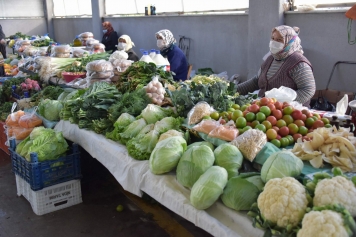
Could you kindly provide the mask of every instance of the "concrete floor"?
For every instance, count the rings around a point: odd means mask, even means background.
[[[100,164],[97,160],[92,158],[82,149],[82,170],[83,178],[81,181],[81,186],[83,203],[40,216],[34,214],[29,202],[22,196],[18,197],[16,193],[16,187],[15,176],[11,169],[11,162],[9,157],[4,152],[0,150],[0,237],[93,237],[103,236],[107,237],[126,236],[152,237],[185,236],[210,237],[211,235],[167,209],[147,196],[140,198],[124,191],[107,169]],[[122,212],[116,212],[116,205],[123,205],[124,209]]]

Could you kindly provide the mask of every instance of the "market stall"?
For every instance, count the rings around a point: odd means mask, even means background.
[[[189,197],[190,191],[179,184],[176,179],[174,172],[159,176],[152,174],[149,170],[149,166],[148,161],[137,161],[130,157],[125,146],[121,145],[91,131],[80,129],[77,125],[71,124],[67,121],[60,121],[55,128],[56,131],[61,131],[66,138],[75,142],[81,146],[93,157],[103,164],[112,174],[124,189],[138,196],[142,196],[143,191],[160,203],[168,208],[206,231],[214,236],[220,236],[224,237],[233,236],[255,237],[264,235],[262,231],[253,227],[250,220],[245,213],[239,213],[228,208],[219,202],[216,203],[207,210],[197,210],[190,204]]]

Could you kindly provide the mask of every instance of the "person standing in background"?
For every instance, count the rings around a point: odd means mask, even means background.
[[[7,58],[6,55],[6,46],[5,35],[2,29],[2,27],[0,24],[0,52],[5,60]],[[4,68],[2,65],[0,68],[0,76],[4,76],[5,74]]]
[[[118,35],[116,31],[115,32],[110,22],[106,21],[102,23],[103,28],[103,32],[104,34],[102,40],[102,44],[106,45],[105,46],[105,50],[108,51],[114,52],[116,50],[116,46],[118,42]]]
[[[140,60],[139,59],[139,58],[135,52],[132,48],[135,46],[134,42],[132,42],[131,38],[127,35],[121,35],[118,41],[118,47],[117,45],[118,50],[124,50],[128,55],[128,59],[126,60],[131,60],[135,62]]]

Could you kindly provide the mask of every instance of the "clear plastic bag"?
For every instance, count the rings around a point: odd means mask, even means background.
[[[112,63],[115,69],[119,72],[123,72],[127,70],[127,68],[131,66],[133,62],[134,61],[123,59],[115,59]]]
[[[25,112],[25,115],[21,116],[20,120],[19,118],[19,123],[18,123],[20,127],[25,128],[33,128],[42,125],[42,121],[36,114],[37,107],[35,107],[33,111],[28,113],[29,112]]]
[[[88,51],[81,49],[73,49],[73,50],[72,54],[74,58],[80,58],[86,55],[87,54],[88,56],[89,52]]]
[[[13,126],[19,126],[18,124],[19,120],[25,113],[24,111],[20,110],[16,112],[14,112],[17,106],[17,104],[15,101],[12,106],[11,112],[8,116],[5,122],[6,126],[10,127]]]
[[[118,50],[114,52],[110,55],[109,60],[110,62],[114,62],[116,60],[126,60],[128,58],[128,54],[124,51],[122,50]]]
[[[31,46],[27,46],[29,47],[26,47],[24,51],[23,51],[26,56],[36,56],[39,51],[39,48]]]
[[[99,44],[100,43],[99,40],[88,38],[88,40],[86,40],[86,47],[89,49],[91,49],[94,44]]]
[[[274,88],[271,90],[265,92],[265,97],[270,98],[274,98],[278,100],[276,101],[283,102],[291,102],[295,100],[297,96],[296,91],[292,89],[287,87],[282,86],[279,88]]]
[[[59,46],[55,46],[53,47],[54,53],[59,54],[70,53],[71,51],[71,47],[68,45],[57,45]]]
[[[252,162],[260,151],[265,145],[267,143],[267,139],[266,134],[259,130],[255,129],[249,129],[241,135],[232,141],[231,140],[231,144],[237,147],[241,152],[245,158]]]
[[[222,126],[219,121],[218,121],[211,119],[207,119],[202,121],[198,124],[193,127],[194,130],[198,132],[201,132],[205,134],[209,134],[211,131],[220,126]]]
[[[33,129],[34,128],[13,127],[9,127],[7,128],[7,132],[8,140],[15,138],[17,140],[23,140],[29,136]]]
[[[91,52],[95,54],[97,53],[101,53],[105,52],[105,45],[100,43],[96,43],[92,45],[91,48]],[[88,45],[88,42],[87,43]]]
[[[87,40],[89,39],[93,39],[94,37],[93,33],[91,32],[84,32],[80,34],[79,37],[79,38]]]
[[[239,132],[236,128],[234,124],[229,122],[229,123],[217,127],[211,131],[208,135],[208,137],[217,138],[226,141],[232,141],[238,136]]]
[[[92,72],[104,72],[113,71],[113,67],[111,63],[107,61],[103,60],[96,60],[91,62],[86,65],[86,70]]]
[[[202,102],[198,102],[189,112],[187,116],[188,120],[188,125],[196,124],[200,122],[202,120],[204,116],[209,116],[214,110],[207,102],[203,101]]]

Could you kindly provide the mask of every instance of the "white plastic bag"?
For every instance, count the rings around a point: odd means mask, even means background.
[[[273,88],[272,90],[268,91],[265,92],[265,97],[270,98],[274,98],[278,100],[276,101],[283,102],[287,102],[289,103],[295,100],[297,96],[297,95],[296,91],[292,89],[287,87],[282,86],[279,88]]]

